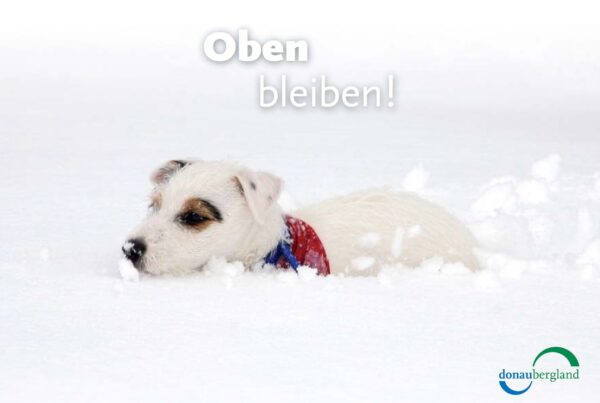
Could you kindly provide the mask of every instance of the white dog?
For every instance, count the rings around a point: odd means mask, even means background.
[[[417,266],[428,258],[438,257],[447,262],[461,262],[473,271],[479,268],[473,252],[476,243],[468,229],[442,208],[411,194],[382,189],[369,190],[331,199],[292,213],[292,217],[283,215],[277,201],[283,181],[268,173],[251,171],[230,162],[174,161],[160,167],[152,176],[154,187],[149,215],[130,236],[123,248],[126,257],[139,269],[152,274],[168,273],[179,274],[201,269],[212,257],[221,257],[231,261],[242,261],[248,268],[266,262],[282,267],[305,265],[317,268],[320,274],[373,274],[383,264],[401,263],[406,266]]]

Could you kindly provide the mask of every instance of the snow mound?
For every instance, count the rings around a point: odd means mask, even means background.
[[[403,186],[405,190],[409,192],[422,193],[426,186],[429,177],[429,173],[424,168],[422,164],[419,164],[408,173],[405,177],[403,181]]]
[[[351,261],[351,270],[354,271],[361,272],[366,270],[372,267],[375,262],[375,258],[370,256],[361,256],[356,258]]]
[[[121,276],[124,281],[129,282],[139,282],[139,274],[138,270],[134,267],[132,262],[126,258],[122,258],[120,261],[119,259],[118,268]]]
[[[599,185],[596,176],[591,180],[562,173],[560,167],[561,157],[557,154],[552,154],[532,164],[529,175],[522,177],[504,177],[493,179],[483,186],[471,207],[472,218],[470,226],[480,246],[479,257],[484,268],[495,270],[505,277],[518,278],[525,272],[531,271],[544,272],[560,270],[565,268],[587,270],[588,274],[596,271],[599,264],[596,258],[596,246],[594,239],[598,233],[600,218],[600,198],[595,198]]]
[[[534,163],[531,168],[531,174],[534,178],[538,179],[542,179],[550,183],[555,181],[558,177],[560,173],[560,165],[561,159],[560,155],[556,154],[552,154]]]
[[[370,249],[375,247],[379,243],[381,239],[381,235],[377,233],[373,232],[369,232],[367,233],[366,233],[360,238],[358,242],[360,247],[364,249]]]

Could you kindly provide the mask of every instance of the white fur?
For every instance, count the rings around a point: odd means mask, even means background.
[[[276,245],[282,235],[284,227],[281,210],[275,202],[281,189],[281,181],[271,174],[250,171],[233,163],[196,161],[181,168],[178,164],[168,163],[154,173],[155,191],[161,194],[161,207],[151,212],[129,238],[143,238],[148,247],[142,261],[142,269],[153,274],[165,273],[180,274],[204,267],[211,257],[221,257],[231,261],[241,261],[248,267],[255,266]],[[395,192],[385,189],[375,189],[335,198],[291,213],[314,227],[325,246],[333,274],[343,273],[361,275],[370,275],[376,273],[381,264],[402,263],[408,266],[416,266],[426,259],[437,256],[448,262],[461,262],[473,270],[479,268],[473,253],[475,241],[468,229],[445,210],[412,194]],[[186,200],[195,197],[209,200],[221,211],[222,222],[214,222],[202,231],[194,231],[178,223],[176,218]],[[365,246],[365,236],[378,240]]]
[[[377,272],[381,264],[402,263],[408,266],[417,266],[423,261],[433,257],[441,257],[447,262],[461,262],[474,271],[479,267],[473,252],[476,242],[467,228],[444,209],[411,193],[395,192],[385,188],[357,192],[346,196],[333,198],[297,211],[293,214],[313,226],[325,246],[331,265],[332,273],[345,273],[357,275],[371,275]],[[372,264],[365,269],[356,270],[357,260],[366,256],[373,258],[377,264]],[[378,234],[377,243],[365,245],[364,238],[373,234]]]

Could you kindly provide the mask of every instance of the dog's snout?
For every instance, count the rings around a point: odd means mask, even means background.
[[[146,251],[146,244],[144,240],[140,238],[136,238],[129,240],[123,245],[122,250],[127,259],[128,259],[134,264],[138,262]]]

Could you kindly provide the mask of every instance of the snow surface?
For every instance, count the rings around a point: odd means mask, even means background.
[[[199,25],[194,17],[168,25],[140,16],[145,30],[132,30],[128,18],[122,16],[123,33],[108,38],[85,18],[65,18],[47,13],[27,23],[30,29],[42,23],[43,35],[23,36],[21,44],[2,42],[0,109],[0,212],[0,402],[325,401],[329,402],[502,401],[515,400],[500,390],[497,376],[502,368],[527,369],[539,351],[555,344],[573,350],[581,363],[582,380],[573,383],[535,384],[519,401],[595,401],[600,393],[600,179],[598,47],[585,24],[577,24],[556,36],[548,35],[551,24],[530,28],[530,19],[513,21],[521,12],[520,3],[509,31],[466,25],[427,24],[404,13],[389,13],[406,21],[389,24],[317,25],[311,28],[311,63],[305,66],[214,65],[198,59],[199,35],[217,23]],[[149,171],[165,160],[189,157],[236,160],[254,168],[273,172],[286,179],[286,209],[366,187],[385,185],[414,191],[445,206],[470,225],[481,245],[482,271],[475,274],[433,258],[415,269],[384,266],[377,277],[317,277],[309,267],[298,273],[268,269],[248,271],[239,263],[213,259],[204,272],[183,278],[139,276],[137,283],[127,264],[118,265],[124,236],[146,213]],[[263,71],[311,76],[327,70],[339,82],[375,82],[393,69],[402,81],[397,109],[390,111],[261,111],[255,106],[256,76]],[[260,34],[294,38],[307,35],[305,26],[272,29],[260,24]],[[378,235],[366,234],[357,243],[366,257]],[[419,235],[416,228],[403,230],[397,248],[403,237]]]

